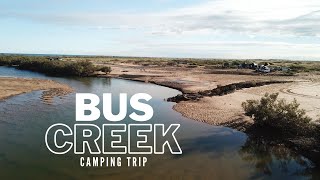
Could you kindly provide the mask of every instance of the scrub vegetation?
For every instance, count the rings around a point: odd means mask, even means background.
[[[278,92],[273,94],[266,94],[259,100],[248,100],[242,103],[242,105],[245,111],[245,114],[253,118],[254,124],[247,130],[247,134],[251,135],[254,134],[255,136],[259,135],[264,141],[273,142],[276,144],[283,144],[300,153],[306,157],[312,160],[315,164],[320,165],[320,159],[319,153],[320,145],[320,128],[319,124],[311,122],[311,118],[307,116],[305,110],[299,108],[299,105],[296,100],[289,103],[282,99],[278,99]]]
[[[0,66],[9,66],[14,67],[18,69],[25,70],[29,70],[42,73],[53,76],[88,76],[92,75],[96,71],[102,71],[106,73],[112,72],[110,67],[101,66],[97,67],[91,62],[87,60],[77,61],[68,61],[59,59],[55,59],[46,57],[24,56],[0,56]]]
[[[283,99],[278,99],[278,93],[270,94],[266,93],[260,100],[248,100],[242,104],[246,115],[252,117],[256,126],[263,127],[274,130],[282,135],[287,136],[301,136],[317,134],[315,126],[311,122],[311,118],[307,116],[305,110],[299,109],[299,105],[295,99],[293,102],[288,103]]]
[[[272,74],[289,76],[294,75],[298,73],[311,72],[320,72],[320,63],[315,61],[295,61],[291,60],[271,59],[267,60],[259,59],[213,59],[179,58],[168,58],[146,57],[126,57],[108,56],[74,57],[69,56],[64,59],[75,61],[81,61],[87,59],[94,63],[101,64],[132,64],[144,66],[169,67],[201,68],[210,69],[212,70],[214,74],[218,73],[231,74],[242,74],[240,73],[248,74],[248,72],[237,71],[240,69],[246,70],[255,68],[250,67],[251,64],[255,64],[258,66],[262,66],[262,65],[270,67]],[[225,70],[222,72],[218,70]]]

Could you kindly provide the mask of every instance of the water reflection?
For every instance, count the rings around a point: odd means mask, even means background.
[[[73,78],[73,80],[76,80],[80,82],[85,86],[91,88],[89,87],[96,86],[111,86],[111,78],[102,78],[98,80],[100,81],[96,81],[92,80],[95,78],[85,77],[80,78],[76,77],[77,78]]]
[[[221,153],[230,152],[238,149],[240,145],[244,143],[246,138],[245,139],[245,134],[231,129],[214,129],[206,132],[205,135],[187,139],[181,141],[181,145],[183,146],[183,156],[195,153],[203,153],[207,154],[211,157],[213,157],[213,158]]]
[[[289,149],[284,145],[279,142],[274,138],[266,138],[265,136],[249,133],[246,141],[239,151],[239,153],[243,160],[248,162],[256,168],[257,172],[258,173],[251,177],[254,179],[267,176],[271,179],[292,179],[296,178],[299,179],[304,178],[319,179],[319,168],[310,161],[304,157],[293,151]]]

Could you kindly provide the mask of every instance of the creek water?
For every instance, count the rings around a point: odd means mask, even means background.
[[[258,139],[252,138],[241,132],[229,128],[212,126],[183,117],[172,109],[173,103],[167,102],[163,99],[177,95],[179,91],[165,87],[144,83],[117,79],[99,78],[55,78],[28,71],[23,71],[5,67],[0,67],[0,76],[49,79],[68,84],[75,89],[75,92],[65,96],[53,98],[48,104],[42,97],[42,91],[36,91],[12,97],[0,102],[0,179],[104,179],[108,178],[115,179],[308,179],[313,177],[312,164],[305,158],[292,152],[281,146],[272,146]],[[88,168],[79,166],[79,159],[81,155],[74,155],[72,151],[64,155],[53,155],[46,147],[44,137],[48,127],[56,123],[75,124],[75,93],[95,93],[102,99],[102,93],[112,93],[114,97],[113,105],[118,112],[119,105],[117,99],[119,93],[127,93],[129,98],[136,93],[149,93],[153,98],[148,103],[154,108],[154,117],[147,123],[158,123],[168,125],[175,123],[182,125],[175,135],[183,151],[183,155],[171,155],[166,148],[165,155],[148,155],[148,161],[146,167],[94,167]],[[110,123],[102,117],[94,123],[100,126],[105,123]],[[124,123],[132,123],[131,119],[125,118]],[[128,113],[134,110],[129,108]],[[98,109],[103,109],[101,104]]]

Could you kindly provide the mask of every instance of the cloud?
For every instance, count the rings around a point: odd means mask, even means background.
[[[1,17],[7,17],[30,20],[45,23],[52,23],[62,25],[95,26],[100,29],[142,29],[155,35],[166,34],[179,34],[187,32],[199,31],[204,30],[214,32],[228,32],[252,35],[260,35],[262,34],[288,36],[303,36],[320,37],[320,0],[314,0],[303,1],[299,0],[284,0],[280,1],[274,0],[215,0],[189,7],[179,8],[163,12],[153,13],[116,13],[112,12],[108,13],[54,13],[49,12],[45,14],[30,13],[12,12],[2,13]]]
[[[142,56],[199,57],[244,58],[270,58],[313,59],[320,58],[320,45],[318,41],[320,37],[320,0],[212,0],[183,7],[183,2],[179,8],[165,9],[158,8],[155,13],[145,7],[148,11],[131,12],[127,9],[116,9],[106,12],[88,8],[64,10],[57,11],[49,8],[42,10],[36,10],[36,8],[25,8],[19,11],[14,8],[6,8],[0,7],[0,18],[8,18],[18,20],[13,22],[28,21],[31,26],[36,23],[53,25],[65,29],[76,26],[77,32],[89,33],[93,32],[90,46],[81,45],[77,49],[68,43],[68,48],[78,52],[85,52],[89,49],[95,54]],[[59,2],[50,0],[56,7]],[[73,38],[81,40],[81,37],[74,36]],[[107,32],[110,36],[102,38]],[[55,46],[51,45],[53,49],[60,48]],[[110,41],[116,42],[110,46]],[[105,47],[100,47],[105,44]]]
[[[208,58],[216,57],[221,58],[239,58],[244,59],[253,58],[258,59],[258,58],[283,59],[289,59],[318,60],[320,57],[318,51],[320,48],[320,44],[301,44],[278,42],[272,42],[268,41],[264,42],[258,41],[218,41],[196,42],[192,41],[174,42],[146,42],[130,41],[129,46],[129,48],[123,48],[124,42],[120,42],[118,46],[115,46],[116,51],[108,52],[117,55],[130,54],[130,56],[138,56],[181,57]]]

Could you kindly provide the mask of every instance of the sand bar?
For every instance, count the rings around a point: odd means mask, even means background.
[[[73,90],[70,86],[56,82],[57,81],[38,79],[21,78],[7,77],[0,77],[0,100],[3,100],[12,96],[39,90],[44,90],[45,93],[44,93],[47,97],[52,96],[62,96],[69,93],[73,91]]]
[[[127,63],[114,63],[108,64],[112,69],[112,73],[106,76],[153,83],[177,89],[185,93],[194,93],[215,88],[220,85],[222,86],[234,83],[249,81],[292,81],[291,83],[281,84],[275,84],[238,90],[234,93],[222,96],[205,97],[198,101],[183,101],[176,104],[173,108],[184,116],[192,119],[214,125],[221,125],[236,128],[242,128],[245,123],[253,123],[251,119],[245,116],[242,108],[241,103],[249,99],[259,99],[266,93],[279,93],[279,97],[285,99],[289,102],[296,98],[301,108],[306,110],[308,116],[315,120],[319,120],[320,110],[320,75],[316,73],[301,73],[295,76],[282,76],[269,74],[267,75],[251,73],[253,70],[234,70],[234,74],[217,73],[217,70],[213,71],[202,67],[190,68],[182,66],[181,67],[167,66],[144,66]],[[237,71],[239,71],[243,74],[237,74]]]

